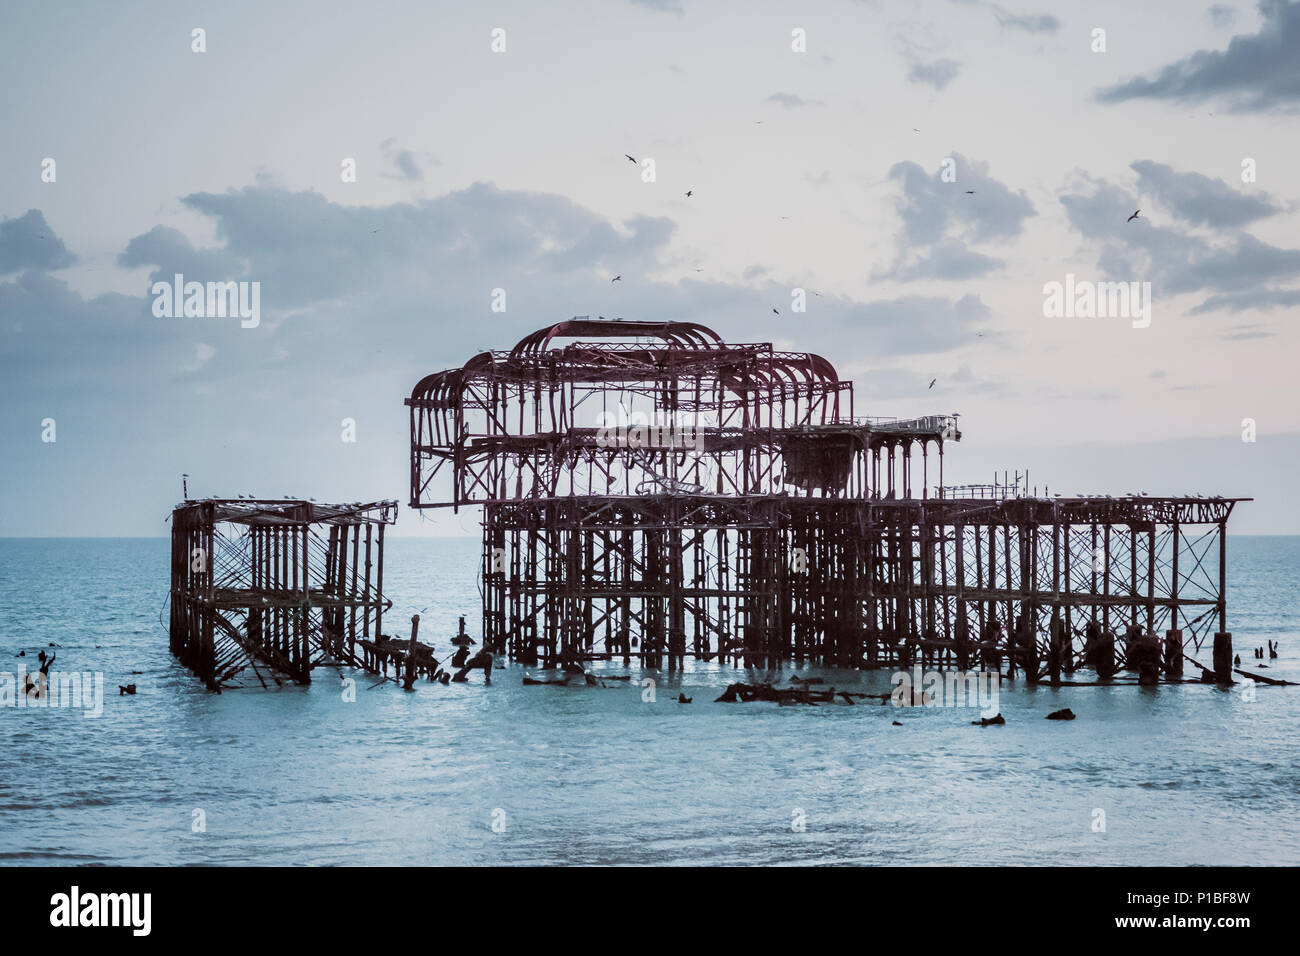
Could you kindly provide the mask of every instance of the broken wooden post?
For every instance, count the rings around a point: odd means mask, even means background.
[[[1232,675],[1233,665],[1232,636],[1230,632],[1219,631],[1214,634],[1213,657],[1213,669],[1217,683],[1233,683]]]
[[[1154,632],[1149,630],[1144,632],[1139,628],[1129,646],[1129,659],[1132,666],[1138,671],[1140,685],[1148,686],[1158,684],[1162,661],[1162,649]]]
[[[1164,669],[1167,677],[1182,677],[1183,670],[1182,629],[1168,629],[1166,633],[1164,651]]]
[[[412,624],[411,635],[407,649],[405,674],[403,685],[405,690],[412,690],[415,679],[415,661],[416,655],[419,615],[412,615]]]
[[[1060,683],[1062,665],[1070,653],[1069,637],[1058,611],[1055,610],[1050,623],[1049,637],[1048,668],[1049,680],[1055,686]]]

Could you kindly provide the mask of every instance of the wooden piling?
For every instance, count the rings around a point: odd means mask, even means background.
[[[1229,684],[1234,682],[1232,678],[1233,664],[1232,636],[1230,632],[1219,631],[1214,634],[1213,651],[1213,671],[1217,682]]]

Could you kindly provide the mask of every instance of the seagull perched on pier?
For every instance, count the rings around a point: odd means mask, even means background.
[[[1130,222],[1139,217],[1140,209],[1132,214],[1125,222]]]

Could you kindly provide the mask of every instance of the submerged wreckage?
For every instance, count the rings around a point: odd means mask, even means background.
[[[1212,639],[1214,674],[1229,680],[1232,656],[1226,605],[1226,523],[1239,497],[1038,496],[1020,482],[954,487],[944,485],[944,449],[961,438],[955,413],[893,419],[855,416],[853,387],[820,355],[781,351],[766,343],[730,343],[697,323],[573,319],[530,334],[508,351],[482,352],[462,366],[422,378],[409,396],[411,508],[483,506],[483,639],[487,648],[527,663],[552,666],[569,656],[673,666],[690,656],[767,667],[785,659],[855,667],[903,665],[918,659],[967,666],[1007,663],[1031,680],[1056,679],[1084,663],[1106,676],[1122,666],[1172,677]]]

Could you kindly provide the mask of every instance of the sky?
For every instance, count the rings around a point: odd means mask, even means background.
[[[575,315],[703,322],[728,338],[823,354],[854,382],[858,415],[960,414],[963,440],[945,456],[948,481],[986,481],[994,469],[1029,470],[1032,483],[1065,493],[1195,493],[1243,496],[1230,531],[1299,534],[1296,316],[1300,306],[1300,125],[1300,3],[827,0],[815,3],[593,0],[580,3],[67,3],[6,6],[0,18],[0,536],[162,536],[186,472],[191,495],[400,500],[399,534],[477,535],[476,513],[409,512],[407,394],[421,377]],[[188,280],[258,282],[261,318],[155,316],[152,284],[179,272]],[[1150,318],[1049,314],[1047,288],[1069,281],[1150,283]],[[792,311],[796,289],[807,291],[807,311]]]

